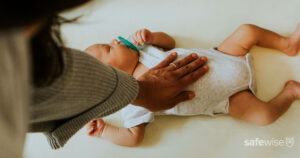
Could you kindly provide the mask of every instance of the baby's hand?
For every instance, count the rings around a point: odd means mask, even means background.
[[[94,120],[89,122],[87,126],[87,131],[89,136],[101,136],[104,129],[105,123],[101,118]]]
[[[138,30],[137,33],[136,31],[132,37],[133,43],[136,45],[151,44],[151,43],[153,39],[152,34],[149,30],[145,29],[140,29],[142,30]]]

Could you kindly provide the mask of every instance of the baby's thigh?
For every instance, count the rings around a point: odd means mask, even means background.
[[[229,112],[231,116],[244,120],[250,119],[246,117],[251,117],[251,116],[256,114],[260,111],[264,111],[265,107],[266,107],[266,103],[260,100],[255,96],[248,90],[246,90],[237,93],[230,97],[229,102]]]
[[[218,48],[218,50],[226,54],[232,55],[235,56],[243,56],[247,54],[251,48],[252,46],[256,44],[256,40],[255,35],[252,30],[253,30],[252,26],[250,25],[244,24],[246,25],[242,25],[237,29],[226,39],[222,42]]]

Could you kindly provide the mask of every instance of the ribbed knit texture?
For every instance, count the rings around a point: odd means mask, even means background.
[[[30,131],[35,132],[44,132],[52,148],[55,149],[62,147],[76,132],[92,119],[105,116],[115,112],[122,108],[134,100],[138,92],[138,86],[137,82],[133,77],[126,73],[115,69],[98,61],[97,59],[83,52],[71,49],[65,49],[64,55],[64,70],[63,75],[50,86],[45,88],[35,90],[34,95],[34,103],[31,109]]]

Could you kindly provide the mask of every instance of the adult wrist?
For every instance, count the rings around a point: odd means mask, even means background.
[[[145,99],[144,95],[145,97],[145,92],[143,92],[145,88],[144,88],[145,86],[143,82],[138,80],[137,79],[139,90],[138,88],[138,93],[135,99],[131,104],[138,106],[145,107]]]

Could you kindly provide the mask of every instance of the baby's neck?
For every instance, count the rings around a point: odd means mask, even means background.
[[[138,63],[134,70],[132,76],[133,74],[134,78],[138,79],[139,77],[147,71],[150,69],[144,65],[140,62],[138,62]]]

